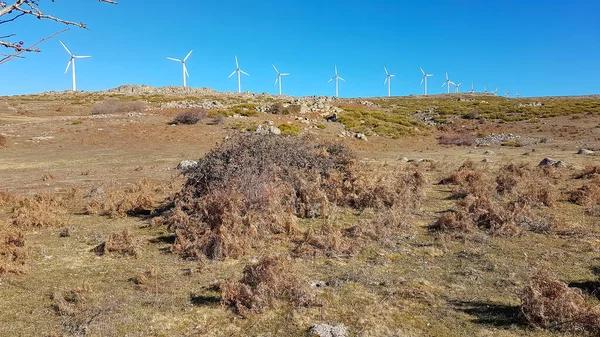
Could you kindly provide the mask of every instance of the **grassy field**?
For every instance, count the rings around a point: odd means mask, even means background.
[[[451,95],[328,101],[331,110],[272,114],[260,112],[256,108],[279,102],[275,96],[200,96],[65,94],[0,97],[0,307],[0,336],[306,336],[309,328],[318,323],[343,324],[352,336],[598,336],[600,329],[597,290],[600,285],[600,167],[597,154],[576,154],[581,147],[600,151],[600,97],[510,99],[486,95]],[[166,102],[201,102],[207,99],[224,105],[214,110],[159,107]],[[279,126],[284,136],[249,136],[260,125]],[[476,140],[496,134],[514,137],[478,147]],[[186,173],[175,168],[182,160],[201,160],[198,167]],[[536,167],[545,156],[567,163],[566,167]],[[338,122],[326,122],[323,115],[339,107]],[[347,131],[366,134],[368,141],[342,135]],[[118,100],[136,112],[118,110],[114,100]],[[113,99],[112,106],[97,106],[108,99]],[[300,103],[282,100],[283,107]],[[519,146],[501,146],[510,141]]]

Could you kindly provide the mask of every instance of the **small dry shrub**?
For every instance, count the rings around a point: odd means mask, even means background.
[[[371,209],[371,208],[363,210],[356,225],[344,229],[344,236],[349,238],[364,239],[367,241],[374,241],[379,243],[386,247],[394,247],[397,238],[413,227],[410,221],[410,216],[406,208],[400,204],[396,204],[379,210]],[[354,242],[351,247],[358,244]]]
[[[589,166],[584,169],[581,171],[573,175],[574,180],[575,179],[589,179],[600,176],[600,165],[596,165],[592,166]]]
[[[149,288],[149,283],[150,283],[152,279],[156,279],[157,275],[155,269],[150,269],[139,273],[134,277],[129,280],[134,283],[137,290],[148,290]]]
[[[59,227],[65,224],[60,218],[60,214],[64,212],[64,208],[60,199],[53,197],[40,195],[36,195],[32,198],[26,198],[18,200],[11,216],[13,225],[19,228],[29,228],[33,227],[37,228],[52,227]]]
[[[163,192],[163,186],[152,184],[146,180],[142,180],[123,190],[112,188],[107,188],[107,190],[97,188],[90,191],[89,195],[92,196],[84,205],[84,212],[87,214],[98,214],[114,218],[124,217],[128,215],[132,216],[139,215],[150,215],[154,207],[154,202],[155,194]],[[101,193],[97,191],[101,190]]]
[[[25,245],[25,240],[23,234],[20,232],[6,234],[3,241],[0,242],[0,275],[7,273],[18,274],[22,274],[26,272],[26,263],[28,255]]]
[[[246,317],[253,313],[258,313],[264,308],[273,305],[275,300],[282,300],[290,302],[295,306],[306,306],[311,303],[312,298],[308,281],[297,272],[290,257],[278,256],[265,256],[257,263],[248,265],[244,268],[242,280],[230,279],[222,283],[220,287],[222,305],[233,310],[237,314]]]
[[[475,144],[476,137],[468,132],[457,132],[455,133],[449,133],[443,134],[437,137],[438,144],[443,145],[474,146]]]
[[[104,255],[108,253],[117,253],[123,255],[128,255],[137,257],[139,254],[142,242],[138,239],[133,236],[128,230],[124,230],[124,231],[110,235],[109,238],[92,249],[93,252],[100,256]]]
[[[207,117],[208,115],[207,111],[198,107],[197,109],[191,109],[183,112],[176,116],[170,124],[176,124],[174,125],[180,124],[191,125],[196,124]]]
[[[284,106],[284,104],[280,102],[271,105],[267,111],[272,114],[287,115],[300,113],[301,109],[301,106],[292,104],[287,106]]]
[[[456,231],[461,232],[468,232],[472,231],[474,227],[473,222],[469,216],[463,212],[451,211],[442,214],[429,228],[430,230],[444,232],[452,232]]]
[[[597,178],[578,189],[570,193],[569,197],[569,201],[578,205],[585,207],[588,214],[592,215],[598,212],[594,211],[600,207],[600,179]]]
[[[5,136],[0,134],[0,148],[4,148],[8,147],[8,138]]]
[[[108,99],[97,103],[92,107],[91,112],[92,115],[105,114],[111,114],[129,112],[135,112],[142,111],[147,108],[146,103],[139,101],[122,101],[116,98],[110,98]]]
[[[83,285],[82,287],[61,291],[54,291],[51,296],[52,306],[56,313],[62,316],[74,316],[82,311],[88,301],[91,294],[91,288],[87,285]]]
[[[579,334],[588,334],[592,336],[598,336],[600,333],[600,309],[587,301],[579,288],[569,288],[567,284],[558,280],[550,271],[540,269],[533,272],[526,284],[521,294],[521,310],[525,318],[530,324],[546,328],[568,331]]]

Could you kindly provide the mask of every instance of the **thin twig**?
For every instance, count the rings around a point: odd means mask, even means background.
[[[44,41],[52,38],[57,35],[69,30],[71,28],[66,28],[42,39],[37,42],[33,44],[27,48],[5,57],[1,59],[0,60],[0,65],[7,62],[11,59],[15,57],[19,57],[22,58],[22,57],[18,55],[26,51],[30,50],[34,52],[38,52],[41,50],[37,49],[32,49],[32,47],[34,47],[40,43]],[[1,40],[0,43],[2,42]]]

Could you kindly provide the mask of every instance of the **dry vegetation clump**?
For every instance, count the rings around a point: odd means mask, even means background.
[[[100,188],[93,189],[89,194],[89,198],[84,205],[84,210],[85,214],[97,214],[114,218],[124,217],[128,215],[132,216],[139,215],[150,215],[153,209],[154,209],[156,194],[164,193],[164,186],[153,184],[146,180],[142,180],[123,190],[111,188],[106,191]]]
[[[530,324],[546,328],[567,331],[578,334],[596,336],[600,335],[600,309],[589,302],[578,288],[569,288],[567,284],[558,280],[553,274],[546,270],[537,270],[530,277],[521,294],[521,310],[525,318]]]
[[[14,206],[11,218],[13,226],[20,228],[30,228],[59,227],[64,225],[64,224],[59,215],[64,212],[62,201],[58,198],[41,195],[36,195],[32,198],[24,198],[16,201],[16,205]]]
[[[377,242],[386,247],[393,247],[395,243],[394,239],[408,230],[412,228],[411,217],[404,205],[397,203],[397,204],[378,210],[370,208],[363,210],[356,224],[350,227],[344,229],[344,236],[348,238],[357,239],[364,239],[364,241],[372,241]],[[350,248],[357,247],[355,242]]]
[[[110,98],[101,102],[95,103],[91,110],[91,115],[107,114],[111,114],[129,112],[135,112],[142,111],[147,108],[146,103],[139,101],[122,101],[116,98]]]
[[[26,270],[26,266],[25,266],[28,255],[25,246],[25,240],[23,234],[20,232],[6,234],[3,241],[0,242],[0,275],[7,273],[18,274],[23,274]]]
[[[448,177],[441,179],[438,184],[443,185],[454,185],[451,197],[453,199],[461,199],[469,195],[491,195],[492,178],[488,171],[484,168],[480,167],[472,161],[466,161],[455,171],[451,173]]]
[[[592,166],[589,166],[585,168],[581,171],[573,175],[574,180],[575,179],[590,179],[595,177],[600,176],[600,165],[596,165]]]
[[[578,205],[585,207],[586,211],[589,215],[600,215],[600,178],[598,178],[584,185],[580,188],[576,190],[571,192],[569,196],[569,201]]]
[[[220,287],[222,305],[233,310],[237,314],[246,317],[253,313],[258,313],[261,309],[273,305],[275,300],[283,300],[291,302],[295,306],[306,306],[313,302],[308,281],[296,270],[291,259],[286,256],[267,256],[260,259],[257,263],[248,265],[244,268],[242,280],[230,279],[222,283]]]
[[[446,133],[441,135],[437,137],[438,144],[443,145],[474,146],[476,142],[475,136],[470,133],[465,131],[465,132]]]
[[[141,246],[141,240],[133,236],[128,230],[124,230],[123,232],[117,233],[112,234],[107,240],[101,243],[92,249],[93,252],[100,256],[104,255],[108,253],[117,253],[123,255],[128,255],[137,257],[139,254]]]
[[[206,110],[199,108],[195,109],[191,109],[183,112],[177,115],[169,124],[176,125],[180,124],[191,125],[196,124],[204,119],[208,116],[208,112]]]
[[[290,115],[290,114],[294,115],[300,113],[301,107],[302,106],[295,104],[297,105],[291,104],[286,106],[282,103],[281,102],[277,102],[277,103],[272,104],[267,111],[268,113],[282,115]]]
[[[338,144],[318,142],[308,137],[295,138],[279,136],[241,135],[228,140],[201,159],[196,167],[186,173],[187,181],[182,190],[171,198],[172,208],[154,221],[167,225],[178,236],[172,250],[184,258],[202,258],[221,259],[227,257],[241,257],[271,234],[283,234],[296,236],[299,232],[296,222],[298,217],[307,218],[327,217],[332,205],[362,209],[367,207],[381,209],[401,204],[405,207],[417,201],[422,195],[425,183],[423,173],[417,168],[396,172],[392,175],[366,173],[355,162],[354,155],[346,148]],[[307,233],[309,237],[305,241],[315,242],[313,234]],[[336,245],[318,244],[319,247],[337,247]]]
[[[0,148],[4,148],[8,147],[8,138],[5,136],[0,134]]]

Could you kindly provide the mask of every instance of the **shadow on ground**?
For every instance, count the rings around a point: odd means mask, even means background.
[[[451,306],[456,310],[464,312],[477,318],[472,322],[478,324],[500,328],[509,328],[518,327],[523,328],[527,326],[526,322],[523,320],[519,306],[514,306],[495,303],[476,302],[457,301],[451,302]]]

